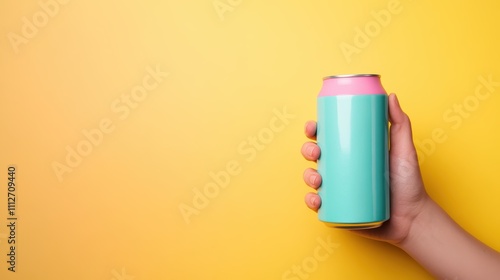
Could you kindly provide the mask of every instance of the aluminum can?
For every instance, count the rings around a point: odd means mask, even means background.
[[[390,218],[389,173],[388,134],[388,96],[380,81],[380,75],[374,74],[356,74],[329,76],[324,78],[322,87],[317,100],[317,143],[321,150],[321,154],[318,160],[318,171],[322,178],[322,183],[318,191],[322,201],[318,214],[319,220],[330,226],[338,228],[357,229],[377,228]]]

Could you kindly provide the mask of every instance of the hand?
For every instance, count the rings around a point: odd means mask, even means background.
[[[390,167],[391,215],[390,220],[386,222],[379,228],[363,230],[354,230],[352,231],[366,237],[391,243],[397,245],[404,241],[410,231],[413,222],[427,204],[430,199],[425,190],[421,176],[416,151],[413,143],[411,125],[409,118],[402,110],[395,94],[390,94],[389,99],[390,141],[390,159],[389,163]],[[314,142],[307,142],[302,146],[301,153],[306,159],[312,161],[316,161],[319,157],[321,152],[319,146]],[[312,188],[317,189],[321,184],[321,175],[315,170],[310,168],[304,171],[304,181]],[[305,197],[306,205],[312,210],[317,211],[321,205],[321,198],[315,193],[308,193]],[[316,140],[316,122],[310,121],[306,123],[305,130],[306,136],[312,140]]]

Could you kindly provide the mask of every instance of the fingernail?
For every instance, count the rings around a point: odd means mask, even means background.
[[[311,147],[308,147],[306,151],[308,152],[306,153],[310,156],[313,156],[314,148],[314,146],[309,146]]]
[[[317,198],[313,196],[310,201],[312,206],[316,207],[317,205]]]
[[[310,179],[311,184],[315,186],[317,182],[318,178],[318,175],[312,175],[311,174]]]

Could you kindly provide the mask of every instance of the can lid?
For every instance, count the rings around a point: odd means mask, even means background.
[[[331,76],[323,78],[323,84],[318,97],[327,96],[352,95],[365,95],[382,94],[386,94],[386,92],[383,88],[380,80],[380,75],[376,74],[353,74],[349,75],[339,75]]]
[[[323,78],[323,80],[339,78],[345,78],[362,77],[380,77],[380,75],[378,74],[340,74],[342,75],[337,75],[327,76]]]

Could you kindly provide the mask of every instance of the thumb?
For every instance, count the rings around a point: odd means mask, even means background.
[[[412,130],[409,117],[404,113],[395,94],[389,94],[389,117],[391,125],[390,130],[390,154],[391,158],[395,158],[406,161],[412,164],[418,165],[418,161],[412,137]]]

